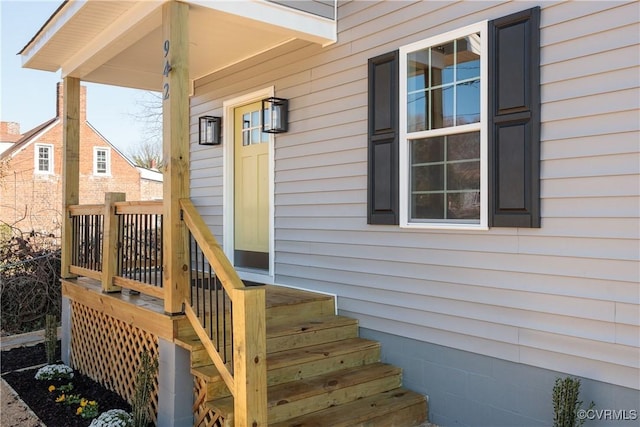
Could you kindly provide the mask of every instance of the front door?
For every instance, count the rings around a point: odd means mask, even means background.
[[[236,268],[264,270],[269,270],[269,135],[261,132],[260,121],[261,102],[257,102],[234,108],[234,253],[234,264]]]

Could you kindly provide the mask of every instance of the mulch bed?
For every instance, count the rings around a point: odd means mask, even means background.
[[[55,382],[39,380],[34,378],[38,368],[31,367],[46,364],[46,356],[43,343],[34,346],[17,348],[1,352],[0,357],[1,370],[3,379],[17,392],[20,397],[48,427],[88,427],[92,420],[82,418],[76,414],[77,405],[67,405],[55,402],[58,393],[47,391],[50,385],[60,386],[69,382],[73,384],[72,394],[78,394],[90,400],[95,400],[99,405],[100,412],[118,408],[130,412],[132,407],[118,395],[77,371],[74,371],[74,379]]]

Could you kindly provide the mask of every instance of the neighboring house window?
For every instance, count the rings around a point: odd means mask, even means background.
[[[457,226],[464,225],[487,226],[487,196],[486,91],[487,83],[486,22],[403,47],[399,51],[400,69],[400,201],[401,225]]]
[[[35,144],[35,169],[36,173],[41,174],[53,174],[53,167],[54,163],[53,152],[53,145],[47,144]]]
[[[491,21],[480,23],[404,46],[396,51],[371,58],[368,65],[369,112],[368,119],[368,223],[434,228],[540,227],[539,138],[540,131],[539,8],[536,7]]]
[[[110,149],[101,147],[94,147],[94,175],[110,175]]]

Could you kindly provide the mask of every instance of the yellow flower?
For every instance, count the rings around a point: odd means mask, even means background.
[[[81,406],[77,408],[76,414],[79,415],[83,412],[83,407]]]
[[[83,398],[80,403],[81,407],[85,407],[87,404],[87,400]]]
[[[65,398],[65,395],[63,394],[59,396],[56,400],[57,403],[62,402],[64,402]]]
[[[87,403],[91,406],[96,406],[97,404],[97,402],[95,401],[90,401]]]
[[[52,392],[57,389],[56,388],[54,385],[50,385],[48,389],[49,392]]]

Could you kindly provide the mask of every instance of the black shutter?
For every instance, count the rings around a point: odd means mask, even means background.
[[[536,7],[489,22],[489,82],[488,86],[489,100],[489,169],[490,173],[489,190],[489,227],[522,227],[535,228],[540,227],[540,182],[539,175],[540,143],[540,83],[539,60],[539,8]]]
[[[368,60],[368,224],[384,224],[395,225],[399,224],[399,165],[399,113],[398,88],[399,54],[397,50]]]

